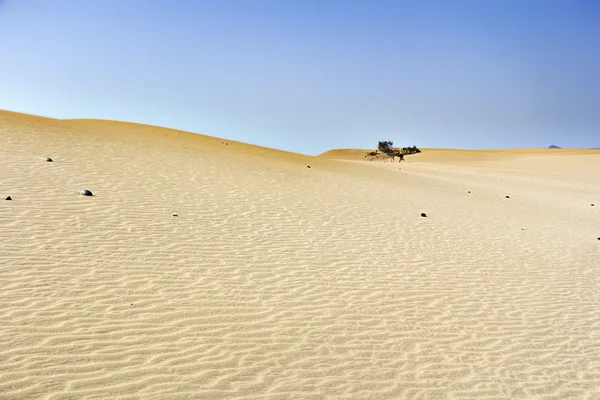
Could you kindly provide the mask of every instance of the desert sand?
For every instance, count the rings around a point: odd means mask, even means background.
[[[338,150],[310,157],[170,129],[110,121],[58,120],[0,111],[0,399],[435,399],[600,399],[600,229],[600,151],[570,150],[467,151],[426,149],[402,163],[364,161],[360,150]],[[82,189],[92,190],[94,197],[80,195]]]

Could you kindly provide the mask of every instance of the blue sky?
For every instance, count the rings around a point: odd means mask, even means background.
[[[378,140],[391,140],[402,146],[478,149],[487,148],[546,147],[552,143],[565,147],[600,147],[600,1],[590,0],[366,1],[260,0],[216,1],[153,0],[0,0],[0,108],[58,118],[93,118],[132,121],[175,128],[312,155],[334,148],[374,148]]]

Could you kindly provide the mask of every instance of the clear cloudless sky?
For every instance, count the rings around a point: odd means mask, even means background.
[[[560,146],[565,147],[600,147],[600,0],[397,0],[393,1],[311,0],[0,0],[0,108],[57,118],[90,118],[123,120],[164,126],[312,155],[334,148],[374,148],[378,140],[392,140],[398,146],[480,149]]]

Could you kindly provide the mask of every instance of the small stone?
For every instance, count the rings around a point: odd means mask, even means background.
[[[11,196],[8,196],[8,198],[7,196],[5,200],[12,200]]]
[[[46,162],[53,162],[52,158],[48,157],[46,158]]]
[[[468,191],[468,193],[471,193],[471,191]]]
[[[82,194],[80,195],[89,196],[93,196],[93,193],[90,191],[86,189],[82,189],[80,193]]]
[[[173,217],[177,217],[179,215],[175,212],[172,213]]]
[[[427,217],[426,213],[421,213],[420,216],[423,217]]]
[[[311,166],[309,165],[307,165],[307,168],[311,168]]]
[[[508,199],[511,197],[507,195],[504,197]]]
[[[591,205],[592,207],[596,205],[592,203]]]

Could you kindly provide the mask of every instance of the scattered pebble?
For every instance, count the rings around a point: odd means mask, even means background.
[[[427,217],[426,213],[421,213],[420,216],[423,217]]]
[[[311,166],[309,165],[307,165],[307,168],[311,168]]]
[[[11,196],[8,196],[8,198],[7,196],[5,200],[12,200]]]
[[[471,191],[468,191],[468,193],[471,193]]]
[[[93,196],[93,193],[90,191],[86,189],[82,189],[80,193],[85,196]]]
[[[48,157],[46,158],[46,162],[53,162],[52,158]]]
[[[179,215],[175,212],[172,213],[173,217],[177,217]]]
[[[504,197],[508,199],[511,197],[507,195]]]

